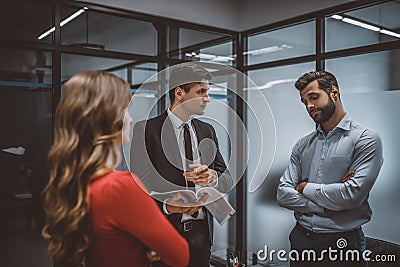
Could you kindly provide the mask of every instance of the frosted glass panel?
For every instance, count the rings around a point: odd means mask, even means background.
[[[208,62],[227,65],[232,65],[236,59],[236,55],[233,55],[232,48],[232,36],[218,33],[201,31],[181,28],[170,27],[168,33],[168,45],[169,57],[183,59],[181,60]]]
[[[133,85],[141,84],[151,77],[157,73],[157,63],[145,63],[141,64],[135,65],[129,68],[131,72],[132,80],[129,82]]]
[[[400,220],[400,216],[398,204],[400,201],[400,196],[398,193],[400,186],[400,180],[398,176],[400,169],[398,154],[400,150],[400,142],[397,140],[400,135],[400,127],[398,124],[398,114],[400,114],[400,91],[394,91],[390,92],[382,92],[363,94],[345,94],[342,96],[345,108],[352,118],[374,130],[379,131],[383,144],[383,150],[384,162],[381,171],[375,184],[370,194],[369,200],[373,213],[371,221],[364,226],[364,233],[368,236],[393,242],[399,244],[400,242],[400,228],[396,222]]]
[[[326,51],[336,50],[385,42],[399,40],[400,36],[399,28],[400,26],[400,22],[397,15],[400,13],[400,6],[398,1],[391,1],[382,4],[356,10],[350,12],[335,14],[326,18],[325,22],[326,26]]]
[[[231,159],[234,160],[231,156],[231,143],[229,137],[234,135],[228,132],[230,127],[228,125],[230,124],[229,117],[229,110],[222,105],[227,105],[227,99],[221,100],[212,99],[208,106],[204,115],[200,119],[212,125],[216,131],[217,136],[221,153],[225,161],[228,166],[232,171],[233,162],[229,163]],[[214,251],[222,252],[224,256],[225,252],[228,247],[233,247],[235,243],[229,243],[229,235],[233,237],[234,233],[229,233],[229,225],[234,222],[234,218],[230,218],[230,220],[223,225],[219,225],[214,219],[214,243],[212,249]],[[225,196],[226,200],[228,200],[232,205],[235,201],[229,200],[229,196]]]
[[[90,70],[101,70],[116,69],[120,66],[125,65],[132,62],[132,61],[116,59],[109,58],[95,57],[78,55],[68,54],[61,54],[61,60],[62,82],[67,80],[74,75],[83,71]],[[121,73],[114,73],[117,74],[123,74]],[[122,76],[122,78],[126,78]]]
[[[249,65],[278,60],[313,54],[315,53],[315,22],[313,21],[268,32],[255,35],[248,38],[248,50],[243,53],[247,58],[247,64]]]
[[[396,90],[400,90],[400,49],[394,50],[360,55],[348,57],[329,60],[326,61],[326,70],[334,73],[338,80],[340,91],[343,93],[353,93],[374,92]]]
[[[157,31],[151,22],[137,20],[100,13],[91,9],[83,9],[79,7],[62,7],[61,12],[61,16],[62,20],[66,19],[80,10],[85,11],[61,28],[61,38],[62,44],[74,46],[101,49],[100,46],[107,50],[148,55],[157,55]]]
[[[297,139],[313,130],[314,124],[305,111],[304,106],[300,101],[299,93],[293,84],[295,80],[304,73],[315,69],[315,63],[308,63],[254,71],[249,72],[249,76],[261,89],[271,108],[274,119],[276,132],[276,150],[273,160],[271,169],[267,177],[257,177],[264,181],[256,191],[252,193],[248,193],[248,200],[247,220],[248,224],[247,235],[248,250],[255,253],[267,245],[269,249],[289,249],[288,235],[295,222],[292,212],[283,208],[279,207],[276,201],[276,190],[279,179],[287,166],[291,150]],[[257,135],[254,130],[257,126],[256,122],[250,118],[248,125],[251,147],[259,145],[263,142],[271,142],[266,135],[262,141]],[[256,158],[260,155],[255,155],[251,153],[248,169],[248,177],[252,176],[256,167]],[[248,93],[248,100],[250,105],[257,104],[257,99],[253,97],[253,93],[250,89]],[[272,266],[288,266],[288,263],[276,262],[267,262]],[[274,125],[263,125],[262,132],[269,132]],[[266,164],[269,158],[261,159],[261,164]],[[274,149],[271,146],[265,149]]]
[[[395,227],[393,222],[398,221],[400,217],[398,210],[398,205],[400,197],[396,192],[400,186],[400,181],[397,176],[400,168],[397,155],[400,150],[400,144],[397,139],[400,134],[400,128],[397,123],[400,112],[400,91],[394,91],[400,89],[400,79],[398,74],[400,70],[400,50],[393,50],[331,60],[326,62],[327,70],[333,73],[337,76],[345,109],[353,119],[379,132],[383,141],[384,163],[377,181],[370,195],[370,202],[373,212],[372,221],[364,226],[366,235],[380,239],[400,243],[400,234],[399,227]]]
[[[179,48],[183,48],[196,45],[196,44],[200,43],[217,39],[223,37],[224,35],[217,33],[207,32],[188,29],[184,28],[180,28],[179,31],[180,35],[179,44]]]

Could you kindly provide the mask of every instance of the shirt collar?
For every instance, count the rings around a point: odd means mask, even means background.
[[[346,113],[346,114],[339,123],[339,124],[335,127],[340,128],[346,131],[350,130],[350,126],[351,122],[350,116]]]
[[[340,128],[346,131],[350,130],[351,119],[349,115],[346,113],[345,115],[338,124],[332,131],[335,131],[336,128]],[[318,133],[320,134],[324,134],[324,132],[320,124],[319,124],[317,128]]]
[[[190,123],[192,119],[192,118],[185,122],[183,121],[178,117],[168,108],[167,111],[168,116],[171,122],[174,127],[174,128],[178,129],[182,127],[184,123],[189,124],[189,128],[190,127]]]

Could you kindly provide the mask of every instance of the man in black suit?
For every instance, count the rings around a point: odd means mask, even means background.
[[[134,128],[131,155],[131,170],[140,177],[150,192],[166,192],[189,188],[195,191],[204,186],[212,187],[225,194],[233,187],[234,183],[232,178],[219,151],[218,142],[214,128],[209,124],[191,117],[204,114],[206,106],[210,100],[208,95],[209,85],[208,81],[212,78],[211,74],[199,64],[191,63],[183,63],[170,68],[170,89],[169,94],[171,105],[165,112],[154,118],[136,123]],[[209,267],[212,239],[212,217],[203,206],[208,196],[203,196],[195,203],[186,206],[181,193],[176,193],[171,197],[164,199],[157,199],[161,209],[173,225],[188,241],[190,248],[190,262],[188,266]],[[160,262],[152,266],[163,266]]]

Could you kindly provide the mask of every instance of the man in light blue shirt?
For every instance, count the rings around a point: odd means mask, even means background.
[[[280,206],[293,210],[297,223],[289,237],[291,244],[291,249],[299,251],[300,257],[291,261],[291,266],[365,266],[365,262],[362,258],[362,252],[365,248],[365,240],[361,227],[370,220],[372,212],[368,202],[369,193],[378,175],[383,162],[382,153],[382,143],[378,133],[370,130],[351,119],[349,115],[345,112],[340,99],[339,87],[335,75],[324,71],[318,71],[305,74],[296,81],[295,86],[300,92],[301,100],[310,116],[318,125],[316,130],[299,140],[293,148],[288,168],[281,178],[277,191],[277,199]],[[327,254],[330,248],[338,251],[341,249],[358,251],[360,256],[359,260],[349,259],[351,257],[335,257]],[[316,252],[316,257],[301,257],[303,251],[312,249]],[[345,240],[346,246],[341,245],[338,240]],[[325,257],[322,250],[326,250]]]

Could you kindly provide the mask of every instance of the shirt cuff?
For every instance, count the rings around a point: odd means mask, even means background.
[[[164,200],[163,203],[163,210],[164,214],[169,215],[170,215],[172,214],[168,212],[166,205],[167,205],[167,201],[170,199],[168,198]]]
[[[318,204],[317,199],[317,190],[319,190],[320,186],[320,184],[312,183],[307,183],[303,190],[303,195],[310,200],[311,200],[317,204]]]

